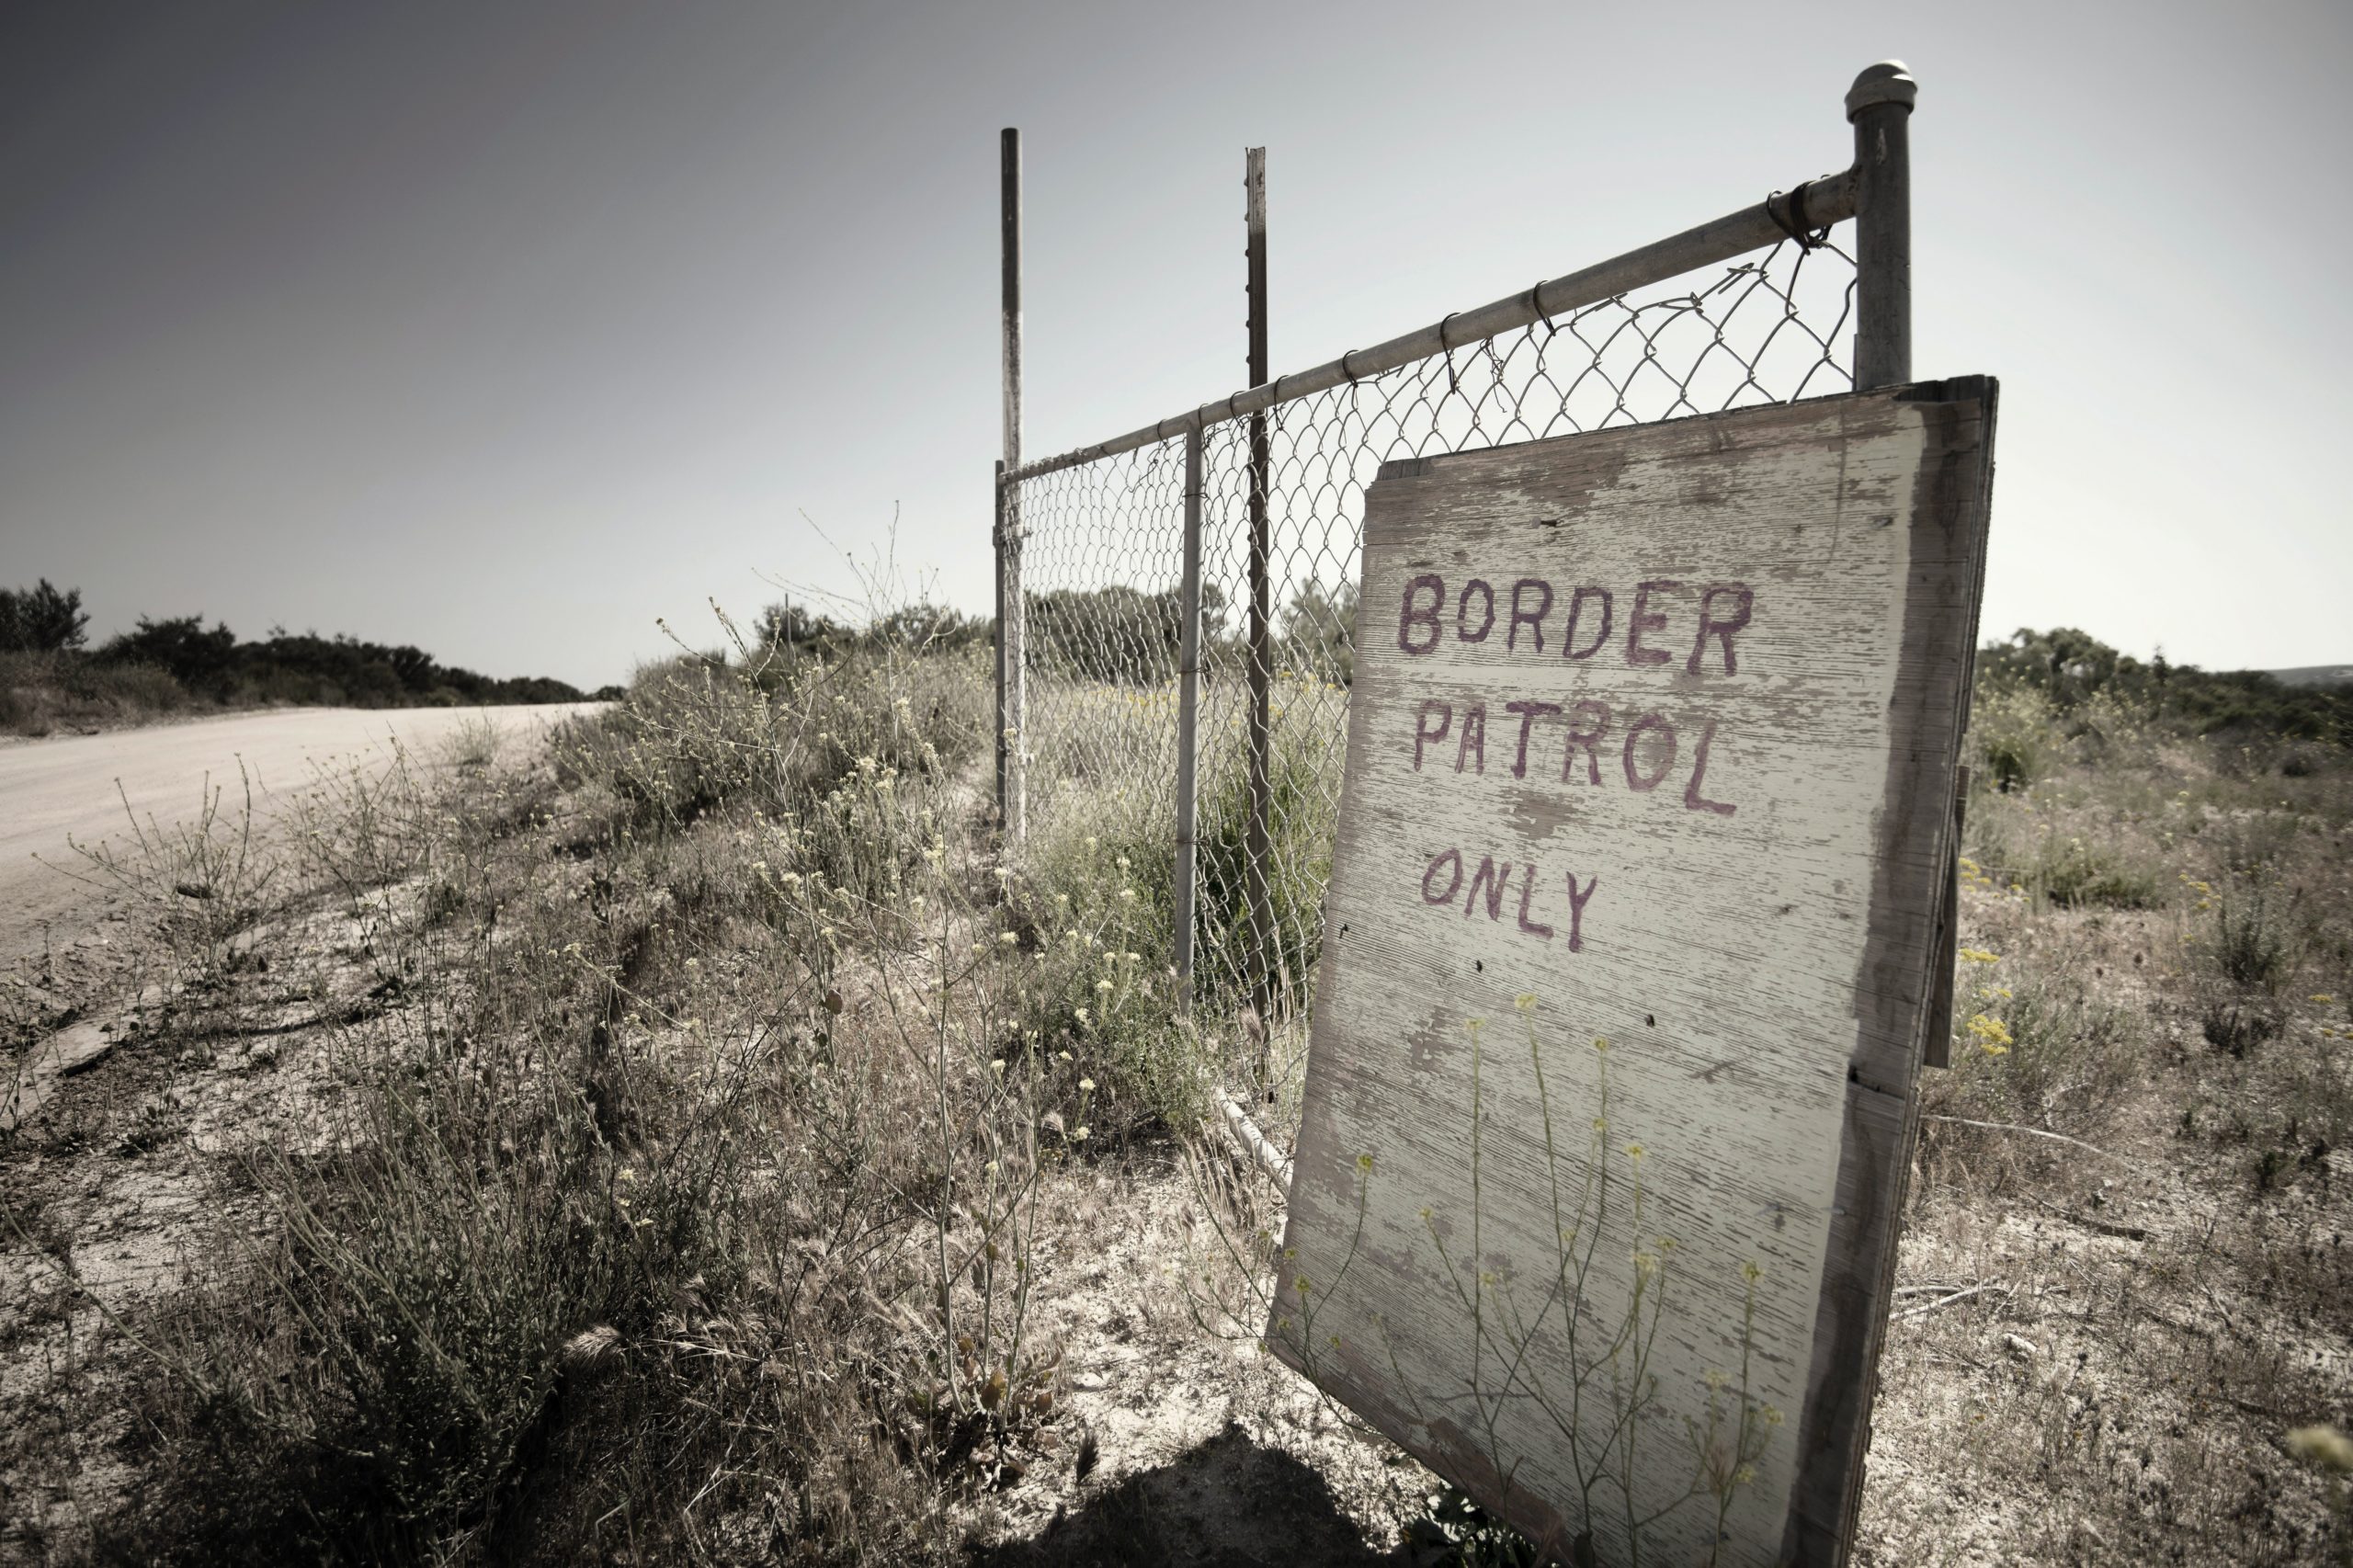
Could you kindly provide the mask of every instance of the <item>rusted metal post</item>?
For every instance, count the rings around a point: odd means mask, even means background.
[[[1844,102],[1854,131],[1857,187],[1857,324],[1853,378],[1858,392],[1912,381],[1908,126],[1916,97],[1916,83],[1900,60],[1870,65],[1858,75]],[[1943,869],[1938,922],[1932,942],[1931,1003],[1923,1051],[1924,1066],[1949,1066],[1949,1030],[1957,947],[1958,866],[1949,863]],[[1958,856],[1960,814],[1967,789],[1964,781],[1956,799],[1952,855]]]
[[[1916,83],[1900,61],[1873,63],[1858,75],[1844,102],[1854,130],[1858,179],[1857,301],[1854,377],[1858,392],[1911,381],[1911,240],[1909,212],[1908,124],[1916,96]]]
[[[1197,846],[1197,741],[1199,665],[1201,520],[1203,480],[1203,432],[1198,425],[1186,431],[1184,509],[1179,640],[1179,691],[1176,795],[1176,858],[1174,881],[1174,957],[1180,1001],[1189,1007],[1195,962],[1194,941]]]
[[[1271,852],[1270,693],[1272,672],[1271,584],[1268,515],[1269,451],[1267,415],[1262,410],[1250,415],[1248,432],[1249,620],[1248,667],[1250,703],[1247,723],[1248,812],[1245,835],[1245,887],[1251,930],[1249,955],[1251,998],[1264,1020],[1272,1023],[1275,932],[1269,879]],[[1265,148],[1245,149],[1245,203],[1248,315],[1247,374],[1251,387],[1262,386],[1268,379],[1265,175]]]
[[[994,463],[993,508],[991,540],[995,575],[995,798],[1000,807],[1000,823],[1008,820],[1005,809],[1009,791],[1012,726],[1008,701],[1009,650],[1009,619],[1006,612],[1006,513],[1008,490],[1005,460],[1000,458]]]
[[[1020,171],[1019,132],[1007,127],[1001,133],[1002,370],[1003,457],[997,471],[996,528],[997,596],[998,799],[1001,824],[1008,849],[1018,851],[1026,837],[1026,625],[1021,582],[1022,529],[1019,484],[1005,478],[1020,466],[1021,415]]]

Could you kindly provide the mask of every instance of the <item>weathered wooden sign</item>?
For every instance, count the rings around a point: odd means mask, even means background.
[[[1574,1562],[1837,1562],[1851,1529],[1928,1017],[1990,490],[1995,385],[1983,379],[1907,387],[1388,465],[1369,493],[1347,764],[1293,1187],[1269,1341],[1279,1353],[1551,1552]]]

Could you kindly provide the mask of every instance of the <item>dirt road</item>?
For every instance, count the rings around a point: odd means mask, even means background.
[[[595,710],[597,704],[415,710],[300,709],[0,746],[0,965],[70,938],[103,913],[104,894],[64,873],[84,867],[67,843],[130,838],[124,805],[164,828],[199,814],[209,780],[222,789],[223,815],[244,805],[240,767],[253,784],[256,817],[265,819],[311,777],[313,765],[347,765],[354,760],[390,759],[390,737],[412,753],[430,756],[471,721],[488,720],[507,742],[538,735],[558,719]]]

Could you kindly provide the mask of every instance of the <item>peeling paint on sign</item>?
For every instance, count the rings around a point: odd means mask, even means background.
[[[1976,380],[1896,389],[1391,465],[1370,491],[1347,770],[1290,1210],[1269,1344],[1402,1443],[1564,1560],[1758,1562],[1839,1561],[1850,1530],[1913,1117],[1978,599],[1991,470],[1994,383]]]

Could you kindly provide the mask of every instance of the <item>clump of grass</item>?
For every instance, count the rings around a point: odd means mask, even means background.
[[[489,768],[496,763],[502,748],[501,735],[497,725],[484,715],[474,714],[462,718],[445,744],[444,752],[449,765],[468,771]]]
[[[61,730],[95,729],[150,720],[197,705],[197,699],[165,670],[145,663],[100,661],[75,651],[37,652],[0,650],[0,731],[39,738]]]
[[[2157,906],[2163,900],[2163,885],[2156,867],[2124,855],[2110,846],[2073,835],[2060,840],[2055,835],[2043,840],[2026,874],[2029,890],[2063,907],[2095,906],[2120,909],[2144,909]]]
[[[2279,911],[2277,892],[2258,880],[2215,900],[2211,953],[2222,976],[2233,985],[2248,990],[2271,990],[2285,976],[2290,963],[2288,935]]]
[[[91,845],[67,840],[84,865],[78,876],[128,896],[146,915],[181,984],[217,988],[247,960],[240,941],[269,905],[279,870],[279,855],[256,838],[251,778],[241,768],[235,795],[208,776],[201,786],[197,813],[166,828],[134,812],[118,780],[129,840],[102,839]]]
[[[2242,1056],[2279,1033],[2279,1018],[2273,1009],[2238,995],[2211,994],[2202,1003],[2200,1012],[2200,1035],[2207,1042],[2235,1056]]]
[[[2121,1091],[2137,1079],[2145,1057],[2146,1040],[2137,1017],[2102,996],[2084,971],[2088,960],[2069,953],[2034,960],[2007,957],[1983,948],[1961,949],[1950,1072],[1926,1080],[1932,1108],[1944,1115],[2075,1133],[2096,1131]],[[1949,1122],[1936,1125],[1928,1137],[1930,1152],[1969,1156],[1982,1150],[1970,1130]]]
[[[577,727],[567,739],[568,777],[608,786],[630,808],[633,828],[676,830],[729,801],[750,798],[777,812],[824,798],[858,769],[859,762],[897,774],[935,776],[970,755],[977,740],[979,665],[965,656],[906,662],[891,653],[857,650],[834,662],[809,659],[747,669],[699,655],[642,671],[627,701],[598,722]]]
[[[2031,687],[2014,686],[1977,692],[1970,715],[1969,741],[1972,753],[1972,777],[1996,792],[2006,794],[2023,790],[2046,776],[2052,764],[2056,710],[2047,697]]]
[[[1100,834],[1065,835],[1042,853],[1033,878],[1007,879],[1018,926],[1005,935],[1028,941],[1034,954],[1018,993],[1018,1042],[1022,1047],[1071,1055],[1101,1081],[1102,1124],[1126,1134],[1148,1129],[1190,1127],[1204,1112],[1203,1049],[1166,955],[1168,950],[1168,846],[1130,823],[1131,831],[1108,843]],[[1117,826],[1117,818],[1089,825]]]
[[[1246,758],[1239,745],[1214,749],[1198,807],[1197,994],[1206,1006],[1222,1011],[1257,1010],[1265,1025],[1304,1013],[1312,1003],[1314,968],[1321,952],[1321,896],[1328,879],[1337,805],[1337,764],[1343,744],[1338,705],[1322,700],[1323,689],[1313,680],[1286,683],[1269,737],[1267,823],[1268,855],[1264,875],[1265,931],[1255,917],[1248,849],[1251,796]]]

